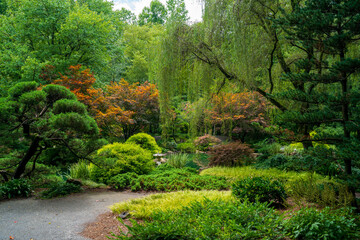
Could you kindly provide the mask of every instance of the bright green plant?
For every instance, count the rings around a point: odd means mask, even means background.
[[[185,167],[187,163],[189,160],[189,155],[185,153],[181,153],[177,154],[173,154],[169,155],[167,162],[167,164],[176,168],[181,168]]]
[[[8,198],[8,199],[16,197],[27,197],[31,194],[32,188],[32,187],[26,179],[15,179],[4,183],[0,185],[0,198]]]
[[[90,165],[86,163],[88,162],[82,161],[77,162],[79,163],[74,164],[69,168],[70,172],[70,177],[76,179],[90,179],[90,176],[91,172]]]
[[[151,221],[146,220],[141,225],[133,221],[133,226],[128,226],[129,232],[120,236],[115,236],[115,239],[139,239],[143,240],[150,239],[222,239],[273,239],[280,238],[284,236],[281,226],[281,217],[278,216],[273,209],[269,208],[267,204],[234,201],[212,200],[206,199],[199,202],[194,202],[187,206],[176,210],[160,211],[156,212],[151,215]]]
[[[292,214],[290,218],[284,221],[284,226],[289,236],[294,239],[300,239],[315,240],[322,239],[326,240],[331,239],[336,240],[338,239],[347,240],[359,239],[360,237],[359,226],[360,228],[359,222],[347,208],[336,210],[335,211],[328,207],[320,211],[312,208],[304,208]]]
[[[184,153],[194,153],[196,152],[196,148],[194,144],[191,142],[183,142],[185,143],[181,143],[177,145],[178,150],[179,150]]]
[[[138,178],[138,176],[136,173],[130,172],[129,173],[119,174],[111,178],[108,182],[109,185],[116,189],[121,190],[126,189],[124,188],[129,187],[131,181],[134,179]]]
[[[129,186],[132,191],[137,191],[141,190],[150,191],[167,191],[190,190],[222,190],[229,189],[230,185],[226,178],[222,177],[208,176],[199,176],[196,169],[190,168],[186,168],[179,169],[169,168],[170,166],[168,164],[167,170],[157,170],[147,175],[141,175],[136,178],[132,179]]]
[[[151,135],[144,133],[139,133],[130,137],[126,142],[127,143],[134,143],[139,145],[144,149],[148,150],[153,154],[158,153],[156,152],[161,152],[161,149],[157,144],[155,140]]]
[[[109,208],[115,213],[119,213],[127,211],[130,212],[131,216],[137,218],[150,218],[151,215],[157,211],[164,211],[179,209],[190,204],[195,201],[199,201],[201,202],[205,200],[205,198],[211,200],[219,199],[225,202],[229,202],[235,199],[232,195],[230,191],[211,191],[207,190],[197,191],[181,191],[168,193],[164,193],[152,194],[148,196],[142,198],[129,200],[124,202],[120,202],[113,205]]]
[[[69,194],[78,192],[82,191],[82,189],[80,185],[75,184],[71,183],[63,182],[64,183],[60,183],[52,185],[49,189],[42,192],[41,193],[41,198],[48,199],[52,198],[57,197],[65,196]]]
[[[123,173],[132,172],[139,174],[145,174],[153,170],[155,165],[153,161],[151,151],[144,149],[138,145],[133,143],[127,143],[123,144],[119,143],[114,143],[105,146],[98,150],[97,155],[94,161],[100,166],[92,168],[92,175],[96,168],[101,168],[96,170],[100,172],[99,176],[103,175],[103,177],[108,179],[115,175]]]
[[[238,198],[242,200],[247,199],[251,202],[259,201],[260,202],[273,202],[282,204],[287,197],[284,186],[280,181],[276,180],[271,181],[267,178],[259,177],[249,177],[234,183],[232,186],[232,193]]]

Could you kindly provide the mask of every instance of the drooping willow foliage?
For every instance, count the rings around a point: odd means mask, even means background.
[[[204,6],[203,22],[197,23],[190,26],[183,23],[172,23],[165,28],[167,32],[160,45],[156,58],[159,68],[155,78],[159,85],[162,117],[163,135],[167,136],[173,120],[174,120],[173,107],[178,107],[179,100],[193,102],[203,99],[202,107],[206,107],[206,103],[212,95],[225,88],[227,82],[235,83],[230,91],[235,92],[247,89],[258,92],[269,99],[275,100],[267,93],[274,91],[275,87],[281,88],[278,83],[281,68],[274,62],[275,55],[281,53],[275,29],[272,25],[271,18],[275,18],[279,11],[280,1],[250,0],[237,1],[219,0],[205,0]],[[197,121],[190,124],[191,133],[196,135]],[[189,118],[201,120],[201,116]],[[199,131],[206,131],[206,126],[205,128]]]

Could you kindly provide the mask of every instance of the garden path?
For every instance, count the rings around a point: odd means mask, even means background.
[[[66,197],[47,200],[35,199],[36,198],[8,200],[0,202],[0,240],[7,240],[11,239],[18,240],[86,240],[88,239],[79,235],[86,223],[94,221],[98,215],[109,211],[108,207],[114,203],[147,195],[144,193],[122,192],[117,192],[102,190],[75,194]]]

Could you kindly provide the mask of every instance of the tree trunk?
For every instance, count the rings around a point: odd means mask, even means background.
[[[39,145],[41,138],[39,137],[35,137],[30,146],[30,147],[25,155],[18,166],[16,170],[13,178],[15,179],[19,179],[24,172],[27,164],[35,154]]]

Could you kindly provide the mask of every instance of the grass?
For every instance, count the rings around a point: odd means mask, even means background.
[[[138,218],[149,218],[152,213],[156,211],[164,211],[181,209],[184,206],[186,206],[195,201],[201,201],[206,198],[210,200],[220,199],[223,201],[229,201],[234,199],[230,191],[178,191],[180,192],[165,193],[155,194],[138,199],[131,200],[114,204],[109,208],[115,213],[119,213],[127,211],[130,212],[133,217]]]
[[[178,154],[171,154],[166,162],[170,165],[176,168],[181,168],[185,167],[186,164],[189,160],[189,155],[185,153],[182,153]]]

